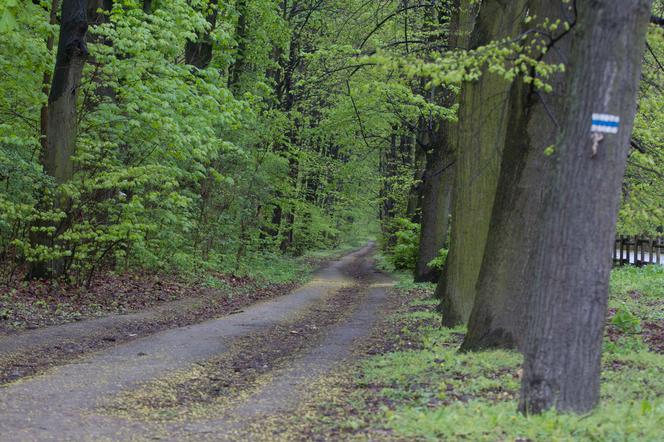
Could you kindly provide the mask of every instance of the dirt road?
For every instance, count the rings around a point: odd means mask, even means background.
[[[262,438],[257,428],[263,420],[295,409],[307,386],[330,370],[357,357],[352,353],[380,316],[390,283],[389,278],[373,269],[371,244],[318,271],[311,282],[288,295],[254,305],[239,313],[194,325],[165,331],[80,358],[35,377],[23,379],[0,388],[0,441],[80,440],[254,440]]]

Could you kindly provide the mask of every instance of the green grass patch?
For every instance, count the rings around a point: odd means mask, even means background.
[[[609,321],[616,333],[607,335],[603,360],[601,405],[588,415],[561,414],[551,411],[538,416],[524,416],[517,412],[522,358],[518,352],[501,350],[472,353],[458,353],[458,347],[463,329],[442,329],[431,325],[436,301],[423,296],[410,303],[409,311],[394,314],[391,319],[402,326],[398,339],[414,341],[416,350],[398,351],[375,356],[365,360],[358,377],[360,390],[368,404],[386,404],[377,415],[370,413],[371,426],[386,427],[398,437],[410,440],[452,440],[491,441],[514,440],[545,441],[664,441],[664,355],[650,351],[641,338],[640,323],[644,321],[662,322],[662,309],[652,309],[664,301],[664,268],[618,268],[612,273],[610,306],[613,310]],[[406,296],[407,291],[403,285],[400,290]]]
[[[611,294],[609,307],[633,315],[642,320],[651,321],[664,321],[664,266],[649,265],[641,268],[627,266],[614,269],[611,276],[610,286]]]

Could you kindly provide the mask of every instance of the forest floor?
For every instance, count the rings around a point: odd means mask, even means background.
[[[431,296],[433,285],[409,284],[407,275],[390,276],[378,270],[370,245],[318,270],[309,282],[291,293],[243,307],[232,314],[207,321],[114,341],[104,340],[103,348],[66,355],[41,372],[0,386],[0,441],[54,440],[249,440],[253,441],[332,440],[646,440],[658,440],[664,419],[664,268],[627,268],[614,271],[603,367],[602,406],[594,413],[581,417],[551,413],[527,418],[516,413],[521,357],[515,352],[501,351],[461,354],[457,352],[464,329],[441,329]],[[43,331],[79,327],[103,330],[100,319],[47,328]],[[28,330],[0,338],[0,347],[24,338],[42,330]]]

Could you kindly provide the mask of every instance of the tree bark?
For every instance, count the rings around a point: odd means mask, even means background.
[[[42,154],[47,151],[48,147],[47,141],[48,131],[48,104],[46,103],[41,107],[40,116],[40,141]],[[59,8],[60,2],[59,0],[52,0],[50,12],[49,23],[51,25],[57,24],[57,12]],[[51,73],[47,71],[43,73],[42,91],[47,97],[49,94],[50,88],[52,80]],[[53,50],[55,38],[50,34],[46,41],[46,47],[49,53]]]
[[[414,171],[413,176],[413,183],[410,188],[407,203],[406,212],[406,216],[412,223],[420,223],[421,219],[421,215],[423,188],[423,178],[425,170],[426,158],[426,153],[422,147],[417,145],[418,140],[414,137],[419,137],[419,133],[414,136],[406,136],[402,138],[406,142],[402,142],[402,155],[407,158],[412,162]]]
[[[510,83],[500,76],[489,72],[485,66],[479,81],[463,84],[460,100],[456,167],[450,249],[446,264],[445,277],[437,287],[436,296],[441,300],[440,309],[443,314],[443,325],[454,326],[468,322],[475,296],[475,287],[482,261],[500,168],[500,162],[507,124]],[[526,0],[518,0],[507,2],[500,0],[488,0],[482,3],[470,41],[470,48],[476,48],[498,39],[516,36],[524,17]]]
[[[379,216],[381,223],[381,227],[382,235],[385,241],[385,245],[388,249],[392,247],[396,244],[396,239],[393,222],[396,215],[396,202],[394,196],[393,182],[396,175],[396,165],[398,153],[397,134],[397,127],[393,127],[390,144],[389,148],[381,150],[380,157],[380,169],[382,180],[381,186],[379,194],[380,198],[380,207]]]
[[[414,278],[415,282],[435,282],[440,280],[441,272],[428,266],[428,263],[438,256],[440,250],[446,246],[450,224],[450,216],[452,205],[455,166],[454,147],[456,124],[450,121],[440,120],[435,122],[428,132],[430,136],[427,145],[428,149],[422,187],[422,207],[420,237]],[[460,0],[454,0],[449,4],[452,9],[446,42],[449,47],[457,47],[468,39],[460,35],[462,19]],[[457,100],[456,94],[447,87],[441,87],[438,91],[434,90],[431,95],[441,105],[447,107],[453,106]],[[467,8],[463,17],[471,15]],[[444,25],[439,14],[439,26]]]
[[[422,187],[422,208],[420,238],[414,278],[415,282],[434,282],[440,278],[440,271],[429,267],[428,263],[438,256],[440,250],[446,245],[449,228],[449,223],[453,191],[454,173],[454,158],[452,143],[449,137],[452,124],[448,122],[439,122],[440,128],[433,141],[431,152],[427,155]]]
[[[64,0],[62,4],[61,21],[55,67],[49,94],[46,115],[46,139],[40,157],[45,173],[53,179],[56,185],[65,183],[73,177],[73,164],[72,157],[75,151],[77,127],[76,110],[78,91],[83,69],[88,53],[85,40],[87,29],[86,0]],[[64,268],[64,260],[58,259],[47,262],[33,262],[29,271],[29,278],[40,278],[58,276]],[[54,238],[41,234],[34,240],[39,244],[52,246]],[[57,194],[54,204],[57,209],[64,203]],[[52,236],[57,236],[57,232]]]
[[[42,161],[47,174],[53,177],[58,185],[66,182],[73,176],[73,164],[71,158],[75,150],[76,132],[76,102],[84,64],[88,54],[85,38],[87,30],[86,0],[64,0],[62,4],[62,14],[60,32],[53,79],[48,100],[47,148],[43,155]]]
[[[546,80],[553,88],[551,95],[538,90],[519,77],[512,87],[510,102],[510,114],[498,185],[482,264],[476,287],[476,296],[469,322],[467,333],[461,348],[466,351],[490,348],[521,348],[526,327],[529,292],[533,278],[532,257],[542,224],[539,217],[543,208],[544,192],[550,185],[550,176],[553,168],[552,159],[545,154],[546,147],[556,144],[557,123],[565,114],[564,106],[566,75],[560,72]],[[528,8],[534,18],[523,32],[542,32],[544,20],[565,22],[566,17],[573,16],[572,6],[561,1],[530,0]],[[570,54],[570,34],[562,27],[546,38],[549,49],[543,57],[544,62],[557,65],[568,61]]]
[[[651,0],[596,0],[577,3],[577,17],[572,36],[572,55],[569,65],[566,113],[561,122],[554,158],[553,186],[546,196],[543,217],[543,233],[536,242],[535,283],[531,288],[532,292],[519,410],[526,413],[538,413],[555,406],[560,411],[587,412],[595,406],[599,398],[601,352],[606,310],[611,257],[620,192],[635,111],[641,64]],[[618,134],[605,133],[594,152],[591,136],[591,119],[593,112],[620,116]]]

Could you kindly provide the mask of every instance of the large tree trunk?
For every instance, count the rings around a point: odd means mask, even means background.
[[[75,151],[77,130],[76,105],[82,72],[88,53],[85,40],[87,29],[86,0],[63,0],[62,5],[61,22],[56,60],[46,113],[46,139],[40,157],[45,173],[54,179],[55,184],[63,184],[70,180],[73,175],[73,164],[72,157]],[[29,277],[40,278],[59,275],[63,269],[63,261],[59,259],[48,262],[36,262],[31,265]],[[35,242],[51,247],[53,239],[39,235]],[[64,204],[60,196],[56,195],[55,206],[60,208]],[[55,236],[60,232],[56,231]]]
[[[535,90],[532,84],[525,84],[520,77],[512,87],[510,102],[511,108],[500,174],[483,261],[477,284],[475,300],[462,350],[477,350],[487,348],[521,348],[525,334],[529,294],[533,277],[532,262],[534,247],[542,228],[539,216],[543,207],[544,191],[550,187],[550,177],[553,167],[552,160],[544,153],[547,147],[556,144],[557,123],[565,114],[564,106],[566,75],[561,72],[546,80],[553,88],[553,93],[549,94]],[[565,22],[566,17],[573,15],[570,5],[564,5],[561,0],[552,1],[530,0],[529,10],[534,18],[525,32],[543,29],[543,20]],[[547,39],[552,48],[543,56],[543,61],[556,65],[568,62],[570,54],[570,34],[562,27]]]
[[[451,244],[445,271],[445,277],[437,287],[436,295],[441,301],[440,308],[443,314],[443,325],[450,326],[466,323],[470,315],[475,296],[475,288],[483,256],[500,168],[500,163],[507,124],[510,83],[500,75],[489,73],[486,66],[481,77],[477,82],[463,84],[460,100],[457,152],[451,234]],[[487,0],[482,2],[476,24],[470,39],[470,48],[476,48],[492,41],[516,35],[524,18],[526,0],[505,1],[499,0]]]
[[[553,186],[546,196],[543,217],[543,232],[536,244],[535,281],[532,291],[521,394],[520,410],[529,413],[538,413],[555,406],[560,411],[586,412],[594,407],[599,399],[600,361],[606,310],[611,257],[620,192],[634,116],[642,56],[651,0],[598,0],[578,3],[577,17],[572,36],[572,55],[569,65],[566,113],[562,119],[554,159]],[[591,120],[593,113],[610,114],[620,116],[620,124],[617,134],[604,133],[604,139],[595,146],[591,134]]]

